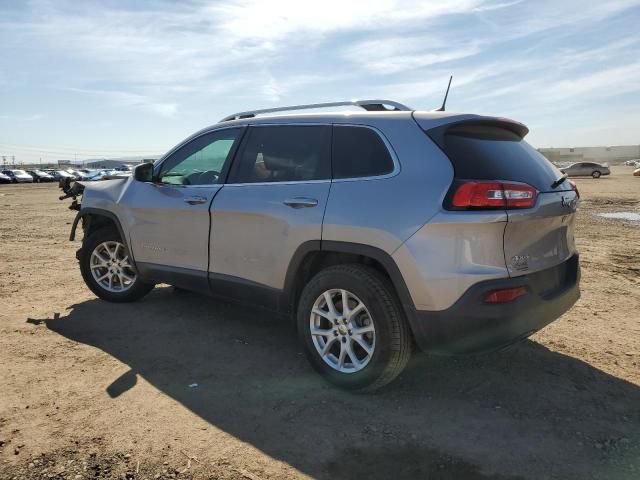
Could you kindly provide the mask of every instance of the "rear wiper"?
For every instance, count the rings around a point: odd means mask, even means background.
[[[561,177],[553,182],[551,186],[552,189],[557,187],[562,183],[568,178],[568,174],[566,173],[564,173]]]

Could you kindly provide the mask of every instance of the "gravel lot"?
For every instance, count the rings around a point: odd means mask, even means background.
[[[160,286],[138,304],[114,305],[95,299],[83,284],[74,255],[80,243],[67,241],[73,216],[54,185],[0,185],[0,478],[219,478],[223,479],[316,478],[543,479],[640,479],[640,223],[599,217],[597,212],[640,212],[640,178],[631,177],[631,168],[617,167],[609,178],[577,180],[583,199],[578,217],[577,237],[583,269],[582,299],[568,314],[527,341],[501,353],[475,357],[435,358],[417,354],[401,378],[376,395],[350,395],[326,385],[308,366],[288,324],[261,312]]]

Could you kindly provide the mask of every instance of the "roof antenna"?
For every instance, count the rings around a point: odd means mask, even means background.
[[[435,110],[436,111],[445,111],[446,102],[448,97],[448,95],[452,80],[453,76],[451,74],[446,91],[443,102],[441,107]]]

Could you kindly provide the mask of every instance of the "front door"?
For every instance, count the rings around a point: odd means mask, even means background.
[[[127,189],[121,205],[127,205],[119,215],[122,221],[128,225],[129,243],[138,268],[143,276],[151,276],[154,280],[199,289],[190,283],[193,276],[206,289],[206,279],[209,263],[209,250],[210,208],[213,200],[221,188],[230,161],[243,130],[239,128],[228,128],[205,133],[189,141],[165,159],[156,169],[154,182],[137,182]]]
[[[321,240],[322,222],[331,183],[330,162],[330,149],[331,127],[327,125],[267,125],[250,127],[239,149],[227,183],[214,200],[212,210],[211,249],[212,258],[210,279],[213,290],[225,288],[226,292],[216,292],[254,303],[270,303],[259,292],[271,291],[276,292],[283,288],[287,268],[296,249],[304,242]],[[247,291],[256,292],[257,297],[253,299],[246,295]],[[234,283],[248,288],[227,288]]]

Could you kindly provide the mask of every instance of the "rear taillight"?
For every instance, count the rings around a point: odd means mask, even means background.
[[[580,198],[580,194],[576,184],[574,181],[570,180],[569,181],[573,189],[576,193],[576,195],[578,199]]]
[[[485,295],[484,300],[485,303],[495,304],[508,303],[528,293],[527,287],[514,287],[516,288],[511,288],[495,290],[489,292]]]
[[[499,209],[530,208],[535,205],[537,194],[537,190],[528,184],[511,182],[473,181],[461,181],[455,188],[451,201],[452,207],[456,209]]]

